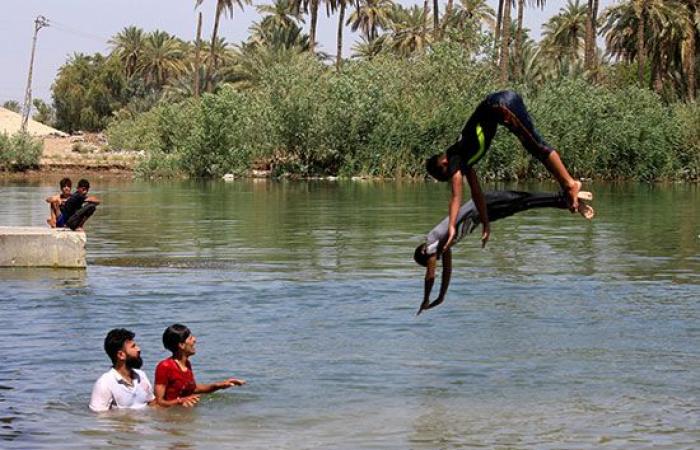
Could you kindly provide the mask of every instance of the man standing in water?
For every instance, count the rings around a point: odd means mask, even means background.
[[[450,246],[445,245],[449,237],[448,227],[451,217],[447,217],[429,232],[425,243],[419,245],[414,251],[414,260],[420,265],[426,268],[424,288],[424,297],[417,314],[437,306],[443,302],[450,282],[452,263]],[[496,191],[486,193],[484,197],[488,215],[492,221],[498,220],[526,210],[537,208],[548,208],[568,209],[567,197],[563,192],[557,193],[533,193],[513,191]],[[452,246],[460,241],[466,234],[470,234],[480,223],[480,215],[473,201],[469,201],[459,209],[456,220],[456,226],[457,232],[450,242]],[[441,256],[443,263],[443,268],[440,291],[437,298],[431,302],[429,297],[434,283],[437,261]],[[578,197],[579,202],[578,211],[585,218],[590,220],[596,215],[593,209],[582,201],[593,197],[589,192],[579,192]]]
[[[463,175],[467,178],[471,193],[482,223],[482,246],[486,245],[490,235],[490,222],[484,198],[474,167],[482,159],[489,147],[499,124],[506,126],[520,141],[530,154],[537,158],[557,180],[567,195],[568,207],[571,212],[578,210],[578,196],[582,183],[573,179],[562,162],[557,152],[546,144],[535,129],[521,97],[513,91],[502,91],[490,94],[478,106],[465,125],[458,140],[444,152],[433,156],[426,161],[426,168],[430,175],[440,181],[450,181],[452,193],[449,208],[448,237],[443,245],[447,249],[456,235],[456,221],[462,199]]]
[[[104,342],[104,348],[112,363],[112,368],[101,376],[94,385],[89,406],[93,412],[103,412],[115,408],[139,409],[156,404],[152,386],[145,373],[140,369],[143,362],[140,355],[140,349],[134,340],[135,334],[128,330],[120,328],[111,330],[107,335]]]

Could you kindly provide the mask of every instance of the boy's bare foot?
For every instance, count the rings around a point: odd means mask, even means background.
[[[579,201],[578,209],[577,210],[579,214],[583,217],[588,220],[592,220],[595,216],[595,211],[592,207],[588,205],[583,201]]]
[[[591,192],[587,191],[579,191],[578,196],[577,196],[579,200],[583,200],[592,201],[593,199],[593,195]]]
[[[48,225],[52,228],[55,228],[56,226],[56,225],[51,219],[47,219],[46,221]]]
[[[579,192],[581,191],[582,183],[579,181],[574,181],[573,184],[565,188],[565,192],[566,192],[569,198],[569,209],[572,213],[577,211],[579,206],[578,200]]]

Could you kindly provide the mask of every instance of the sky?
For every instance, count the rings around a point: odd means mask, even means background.
[[[202,6],[195,12],[193,0],[2,0],[4,13],[0,19],[0,65],[3,69],[0,76],[0,104],[7,100],[16,100],[22,103],[24,98],[35,17],[42,15],[49,19],[52,26],[39,30],[32,85],[33,97],[50,101],[50,88],[58,69],[73,52],[89,53],[108,53],[108,39],[126,26],[135,25],[147,31],[161,29],[186,40],[194,40],[197,11],[203,11],[203,37],[210,36],[213,20],[215,0],[205,0]],[[260,17],[253,6],[246,6],[243,11],[236,9],[233,20],[223,17],[219,32],[230,43],[239,43],[247,38],[250,25]],[[531,36],[538,40],[542,24],[567,3],[563,0],[548,0],[545,9],[529,8],[525,11],[525,26],[531,30]],[[318,32],[319,50],[335,55],[337,16],[326,17],[324,8],[319,15]],[[346,28],[344,35],[343,55],[349,55],[354,41],[359,37]],[[600,0],[600,11],[619,0]],[[422,1],[399,0],[405,6],[418,3],[422,6]],[[498,0],[487,0],[492,7],[496,10]],[[255,4],[271,3],[271,0],[253,0]],[[443,8],[447,1],[441,0],[440,4]],[[305,28],[308,33],[308,19]]]

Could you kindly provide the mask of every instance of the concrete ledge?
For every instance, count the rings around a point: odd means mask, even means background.
[[[0,227],[0,267],[46,267],[69,268],[86,268],[85,252],[86,236],[84,232],[75,232],[68,229],[55,229],[39,227]]]

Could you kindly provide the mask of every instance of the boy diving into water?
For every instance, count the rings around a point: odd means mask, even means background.
[[[455,221],[456,234],[450,239],[449,229],[451,216],[446,217],[428,233],[425,243],[419,245],[414,251],[414,260],[420,265],[426,267],[426,271],[424,287],[424,297],[417,314],[441,304],[444,300],[450,281],[452,267],[450,246],[456,244],[466,235],[471,233],[480,223],[480,215],[474,201],[470,200],[459,209]],[[537,208],[551,208],[566,209],[570,206],[566,193],[533,193],[514,191],[495,191],[485,193],[484,198],[485,208],[491,221],[498,220],[526,210]],[[578,212],[586,219],[592,219],[595,214],[594,210],[582,201],[593,197],[589,192],[578,192]],[[443,263],[443,269],[440,290],[437,298],[431,302],[430,295],[434,283],[437,260],[441,256]],[[451,239],[449,246],[445,244]]]
[[[566,194],[567,208],[572,212],[579,210],[579,193],[582,183],[574,180],[568,172],[556,151],[547,145],[535,129],[521,97],[513,91],[502,91],[490,94],[478,106],[465,125],[458,140],[443,153],[435,155],[426,161],[426,168],[430,175],[440,181],[450,181],[452,194],[449,206],[449,218],[447,238],[443,244],[446,249],[455,237],[457,217],[462,199],[463,176],[466,176],[482,225],[482,247],[487,243],[490,233],[490,219],[474,167],[482,159],[489,147],[499,124],[506,126],[517,137],[528,152],[539,160],[557,180]],[[590,199],[590,195],[583,199]]]

